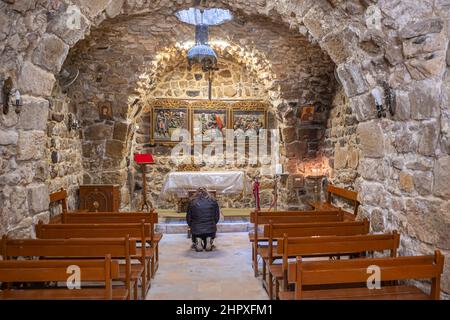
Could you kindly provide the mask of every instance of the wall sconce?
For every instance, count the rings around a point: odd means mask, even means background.
[[[68,126],[67,126],[69,131],[76,130],[77,130],[81,129],[81,125],[80,125],[78,120],[72,115],[74,114],[69,113],[68,118]]]
[[[15,110],[16,114],[19,114],[21,111],[22,104],[22,100],[21,95],[19,90],[17,89],[15,93]]]
[[[18,115],[21,112],[22,100],[20,92],[18,89],[15,90],[14,95],[14,100],[15,101],[11,102],[11,97],[13,94],[13,83],[11,78],[8,78],[3,82],[2,87],[2,96],[3,112],[5,115],[9,113],[9,110],[11,106],[15,106],[15,111]]]
[[[386,81],[383,82],[384,97],[379,87],[375,87],[371,92],[371,93],[375,101],[377,112],[378,118],[386,117],[386,111],[390,111],[389,112],[393,117],[395,113],[395,94],[391,87],[390,87]],[[383,101],[386,103],[386,107],[384,106]]]

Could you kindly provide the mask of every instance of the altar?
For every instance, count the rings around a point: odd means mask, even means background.
[[[243,171],[185,171],[183,172],[172,172],[167,175],[161,191],[161,198],[164,200],[178,200],[178,210],[179,212],[183,211],[184,205],[189,198],[193,191],[200,187],[204,187],[214,195],[227,195],[248,194],[250,186]]]

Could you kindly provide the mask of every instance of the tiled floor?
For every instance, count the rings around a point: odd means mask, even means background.
[[[186,234],[165,234],[160,244],[160,267],[152,282],[152,286],[146,299],[189,299],[202,300],[206,299],[215,300],[246,299],[267,299],[267,295],[261,284],[261,280],[254,277],[251,262],[251,248],[248,238],[248,233],[219,233],[215,241],[216,249],[212,252],[196,252],[190,249],[191,240],[187,239]]]

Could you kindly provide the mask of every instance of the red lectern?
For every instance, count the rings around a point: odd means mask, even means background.
[[[150,164],[154,164],[153,154],[134,154],[134,159],[136,163],[141,165],[143,184],[143,190],[142,188],[143,196],[143,202],[141,210],[143,211],[145,207],[147,209],[146,210],[151,212],[154,211],[153,205],[152,205],[150,201],[150,207],[147,201],[146,190],[147,189],[146,184],[146,165]]]

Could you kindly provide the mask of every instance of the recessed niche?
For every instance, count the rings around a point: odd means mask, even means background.
[[[186,95],[188,95],[190,97],[198,97],[200,95],[200,91],[196,90],[188,90],[187,92],[186,90]]]

